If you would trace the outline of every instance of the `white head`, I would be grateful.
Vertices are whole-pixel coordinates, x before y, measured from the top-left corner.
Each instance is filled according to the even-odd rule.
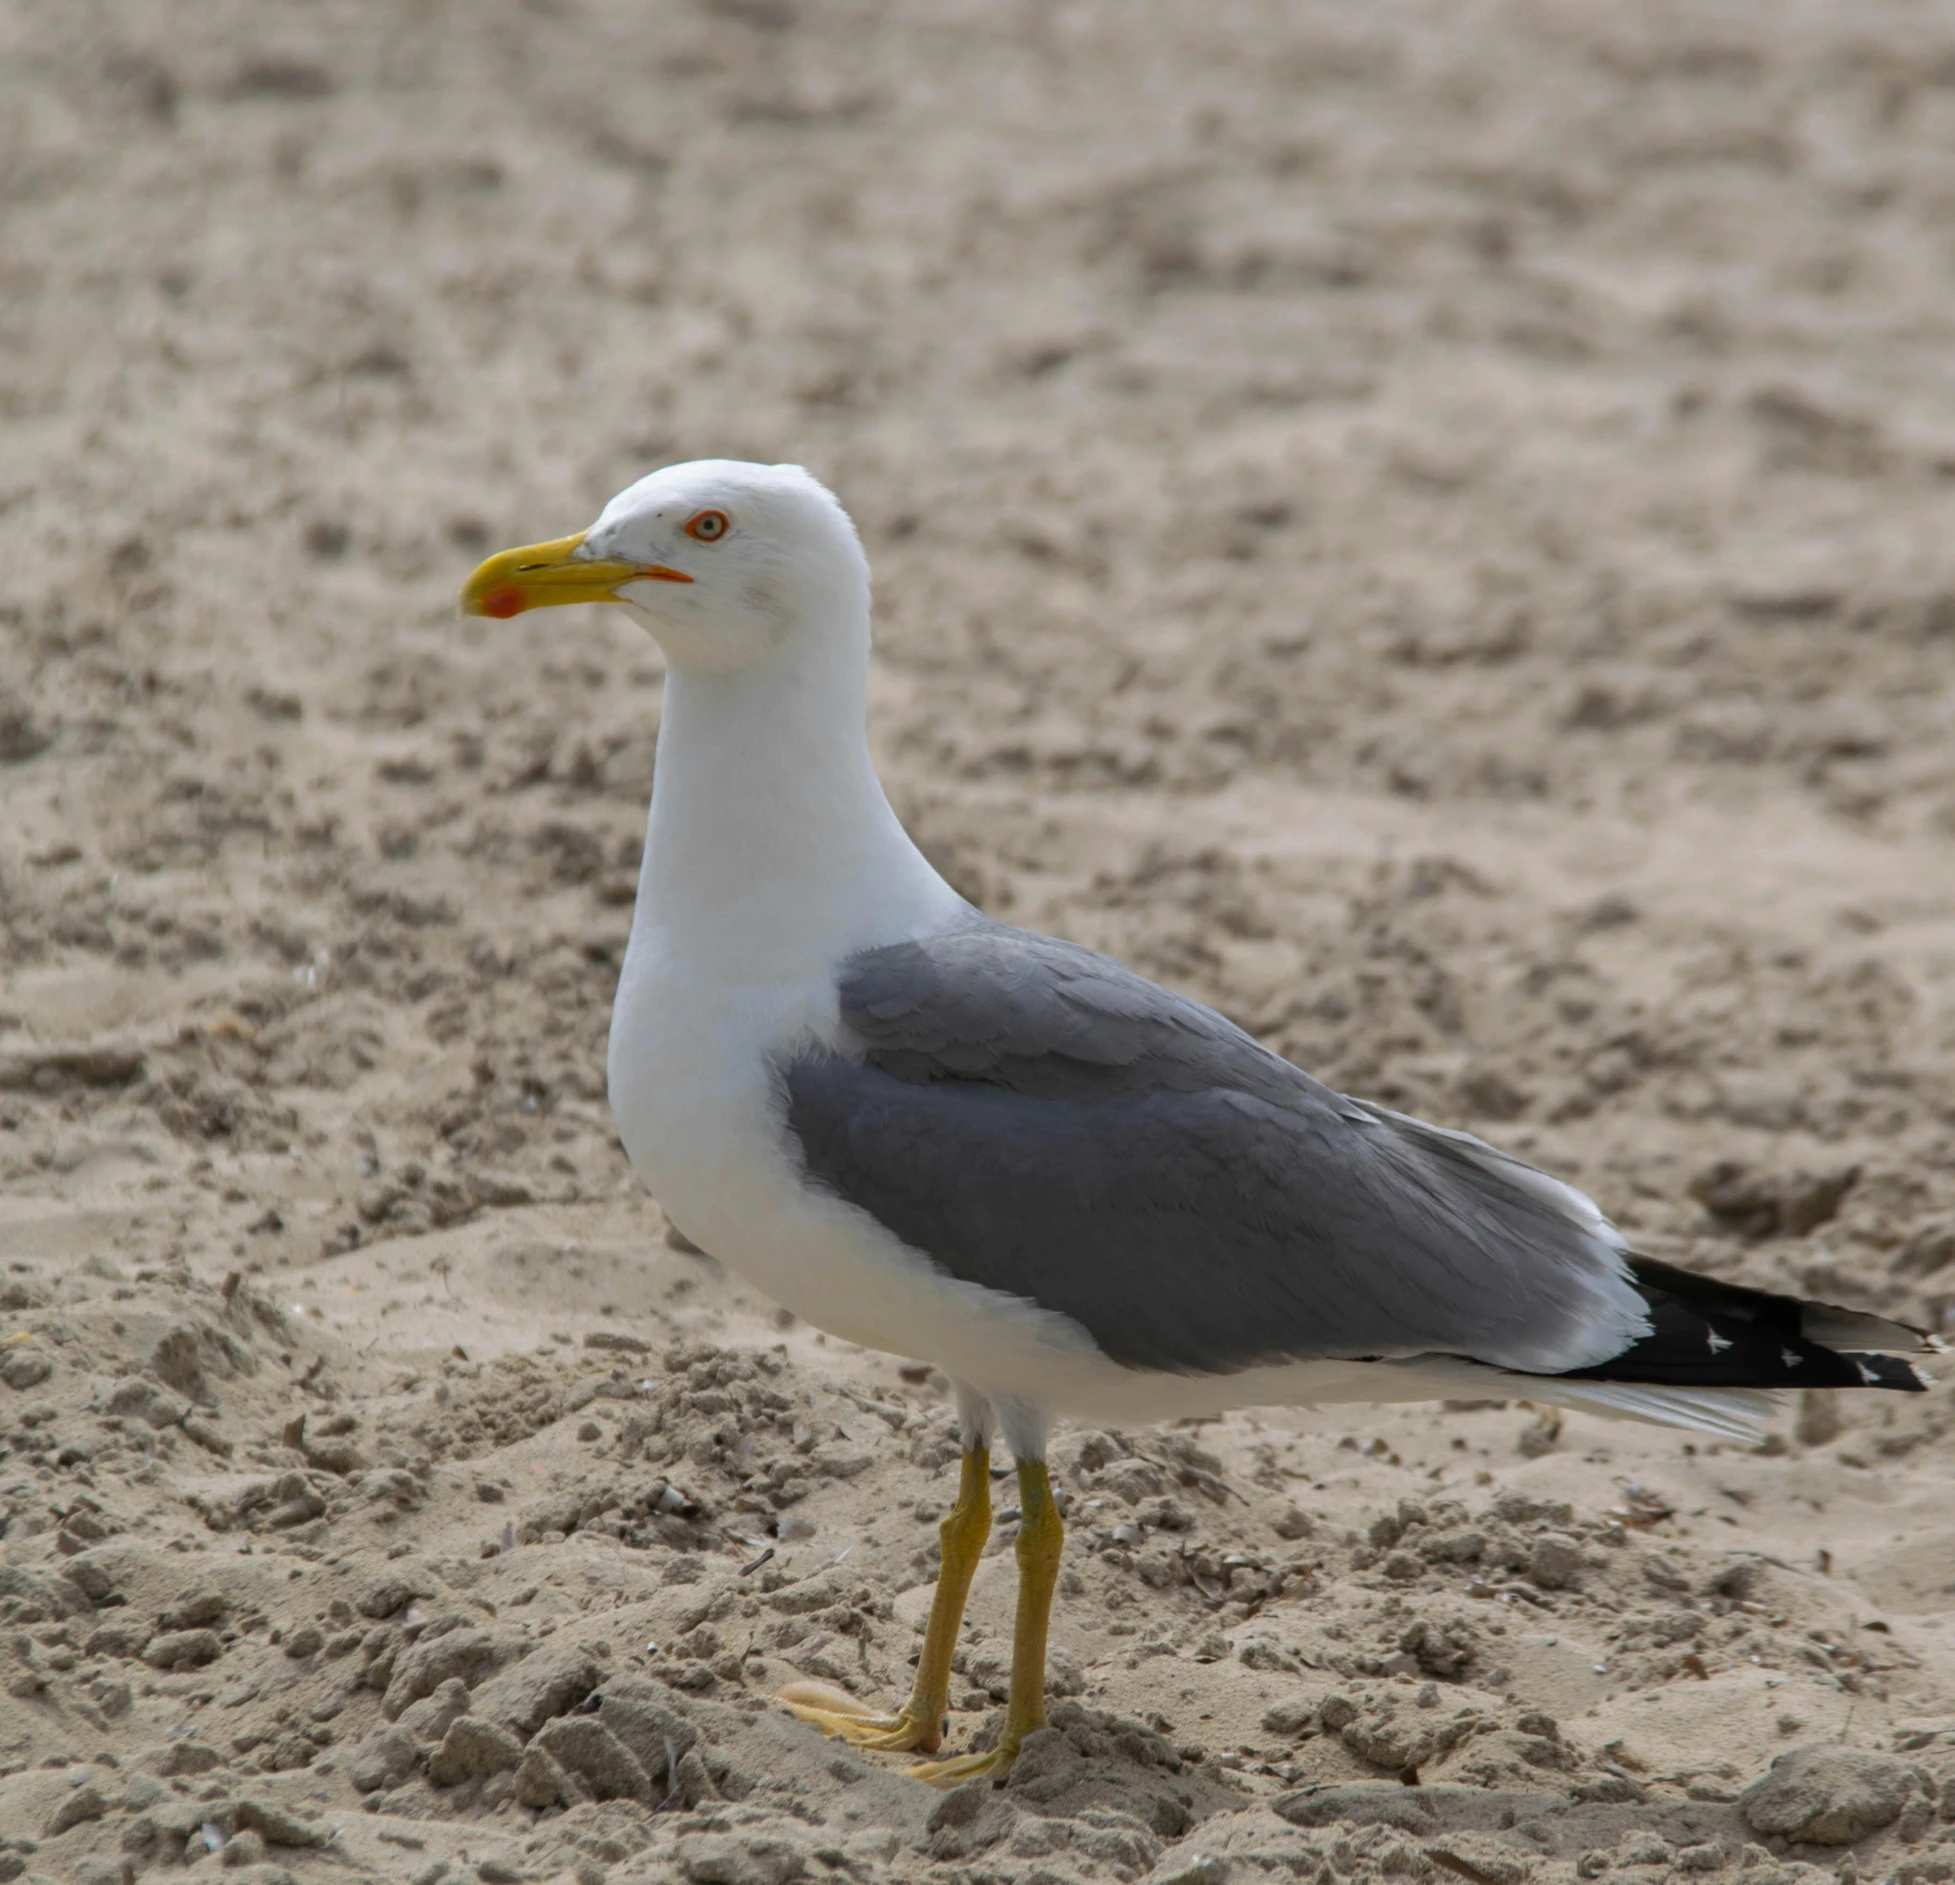
[[[572,602],[615,601],[628,605],[646,622],[674,667],[725,673],[759,665],[810,635],[839,636],[866,647],[869,569],[853,524],[833,494],[801,467],[704,459],[656,471],[612,498],[590,529],[576,536],[503,552],[480,565],[462,591],[462,613],[507,617],[534,608]]]

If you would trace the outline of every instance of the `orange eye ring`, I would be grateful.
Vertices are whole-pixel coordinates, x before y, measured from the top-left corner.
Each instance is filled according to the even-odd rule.
[[[697,514],[684,525],[685,534],[697,541],[711,544],[725,537],[730,530],[730,521],[724,512],[716,509],[708,509]]]

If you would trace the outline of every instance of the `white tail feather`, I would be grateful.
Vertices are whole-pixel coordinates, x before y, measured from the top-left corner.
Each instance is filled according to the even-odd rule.
[[[1779,1396],[1769,1391],[1734,1388],[1687,1389],[1608,1381],[1575,1380],[1530,1377],[1525,1389],[1527,1399],[1551,1401],[1603,1416],[1630,1419],[1693,1430],[1745,1444],[1760,1443],[1775,1412]]]

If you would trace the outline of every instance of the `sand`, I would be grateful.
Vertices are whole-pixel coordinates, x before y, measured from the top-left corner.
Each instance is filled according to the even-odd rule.
[[[1759,1452],[1513,1405],[1247,1414],[1057,1443],[1072,1532],[1055,1633],[1055,1721],[1006,1788],[939,1796],[785,1718],[769,1697],[796,1677],[893,1699],[907,1684],[956,1445],[941,1378],[825,1340],[671,1241],[609,1127],[601,1054],[659,730],[661,659],[620,611],[455,622],[453,591],[483,552],[575,529],[644,469],[709,453],[805,461],[852,507],[879,577],[874,739],[897,805],[946,873],[993,912],[1119,952],[1347,1088],[1484,1134],[1586,1185],[1651,1254],[1941,1324],[1955,1303],[1955,278],[1955,16],[1933,6],[1480,4],[816,5],[813,0],[28,4],[0,25],[0,1674],[0,1876],[114,1881],[195,1861],[259,1878],[1064,1882],[1734,1876],[1955,1878],[1950,1391],[1789,1407]],[[1008,1523],[978,1578],[951,1744],[996,1725],[1012,1592]]]

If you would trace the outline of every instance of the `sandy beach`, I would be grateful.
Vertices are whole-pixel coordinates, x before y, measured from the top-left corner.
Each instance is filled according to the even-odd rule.
[[[560,0],[26,0],[0,16],[0,1676],[0,1879],[277,1878],[701,1885],[1574,1881],[1955,1879],[1955,1390],[1787,1402],[1760,1450],[1513,1403],[1295,1410],[1057,1439],[1070,1539],[1054,1628],[1053,1725],[1001,1786],[940,1794],[791,1720],[771,1698],[794,1679],[895,1701],[917,1651],[958,1444],[942,1375],[822,1337],[683,1245],[623,1160],[604,1101],[604,1034],[634,897],[664,678],[658,649],[619,609],[456,621],[455,590],[488,551],[582,529],[610,494],[659,463],[715,455],[804,462],[851,508],[877,572],[872,738],[895,804],[940,870],[990,913],[1099,947],[1212,1004],[1332,1085],[1486,1137],[1584,1186],[1651,1256],[1944,1327],[1955,1313],[1955,10],[1935,4],[1066,4]],[[1015,1567],[1006,1522],[982,1565],[957,1666],[953,1750],[1001,1713]]]

